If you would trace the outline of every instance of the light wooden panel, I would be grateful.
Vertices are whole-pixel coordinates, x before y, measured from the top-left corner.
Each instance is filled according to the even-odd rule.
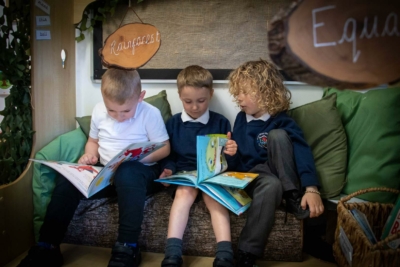
[[[87,6],[89,4],[94,1],[92,0],[74,0],[74,17],[73,21],[75,25],[76,24],[80,22],[82,18],[82,15],[84,10]]]
[[[52,40],[33,40],[32,73],[32,84],[34,112],[34,130],[36,131],[35,138],[36,143],[34,149],[35,153],[57,136],[75,128],[75,123],[74,118],[76,110],[75,91],[75,32],[73,22],[73,2],[60,0],[45,1],[51,6],[51,26],[47,27],[33,28],[36,29],[47,29],[51,31]],[[67,57],[64,70],[62,67],[61,60],[61,51],[63,49],[66,51]],[[40,9],[34,8],[35,15],[46,15]]]
[[[48,15],[35,6],[35,1],[31,0],[31,9],[32,29],[31,33],[32,77],[32,104],[34,108],[33,115],[33,127],[35,131],[32,155],[57,136],[75,128],[74,116],[76,111],[75,92],[75,32],[73,22],[73,2],[62,0],[45,0],[50,6],[50,13],[51,26],[41,27],[36,27],[35,16],[40,15]],[[33,215],[32,192],[32,166],[30,162],[24,173],[13,183],[6,185],[0,186],[0,267],[28,249],[33,243]],[[35,29],[51,31],[51,40],[40,41],[35,39]],[[61,63],[61,49],[65,49],[67,53],[67,59],[64,70]]]

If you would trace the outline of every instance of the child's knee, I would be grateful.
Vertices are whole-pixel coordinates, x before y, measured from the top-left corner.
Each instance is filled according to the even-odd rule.
[[[175,195],[175,199],[184,199],[187,201],[192,200],[194,201],[197,196],[198,192],[199,191],[195,188],[186,186],[179,186],[176,190]]]
[[[268,137],[268,142],[273,141],[280,142],[288,140],[290,140],[288,135],[286,131],[282,129],[274,129],[270,131],[269,130]]]
[[[127,161],[129,162],[125,162],[120,165],[115,173],[114,178],[114,184],[117,186],[134,186],[140,184],[141,184],[146,187],[147,181],[147,176],[150,175],[149,171],[148,166],[145,165],[139,162],[132,162]]]

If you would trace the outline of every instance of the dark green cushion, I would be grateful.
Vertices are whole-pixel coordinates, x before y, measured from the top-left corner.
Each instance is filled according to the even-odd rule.
[[[164,123],[172,116],[170,105],[167,99],[167,95],[165,90],[163,90],[156,95],[145,98],[144,101],[156,107],[160,110]],[[89,137],[91,116],[85,116],[81,117],[76,117],[76,119],[79,125],[80,126],[87,137]]]
[[[349,90],[326,89],[325,95],[337,94],[337,107],[347,134],[348,140],[348,159],[347,182],[342,193],[349,194],[355,192],[361,189],[376,187],[386,187],[400,189],[400,87],[394,88],[372,90],[362,93]],[[361,195],[358,197],[369,201],[385,203],[394,202],[396,198],[395,194],[376,192]]]
[[[288,113],[297,123],[303,131],[305,139],[310,146],[314,157],[318,178],[321,186],[320,190],[322,198],[329,198],[339,195],[345,183],[345,178],[347,159],[347,150],[346,135],[338,112],[336,108],[336,95],[333,94],[320,100],[289,110]]]

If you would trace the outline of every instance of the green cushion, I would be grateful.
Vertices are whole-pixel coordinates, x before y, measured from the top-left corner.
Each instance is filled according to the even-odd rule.
[[[36,241],[37,241],[40,229],[46,212],[47,206],[50,201],[55,184],[55,179],[58,174],[55,170],[42,164],[34,162],[33,165],[33,178],[32,182],[33,192],[34,216],[33,220],[34,224],[34,232]],[[80,157],[83,153],[87,139],[80,127],[74,130],[59,136],[52,141],[35,154],[35,158],[38,159],[75,162],[77,162]]]
[[[167,99],[167,95],[165,90],[163,90],[156,95],[145,98],[144,101],[156,107],[160,110],[164,123],[172,116],[170,105]],[[76,117],[76,119],[79,125],[82,129],[87,137],[89,137],[91,116],[86,116],[82,117]]]
[[[288,113],[297,123],[303,131],[305,139],[310,146],[314,157],[318,178],[321,186],[320,190],[322,198],[329,198],[339,195],[345,183],[345,178],[347,159],[347,152],[346,135],[338,112],[336,108],[336,95],[333,94],[320,100],[289,110]]]
[[[355,192],[361,189],[384,186],[385,187],[400,189],[400,87],[386,89],[370,90],[364,93],[348,90],[326,89],[325,95],[337,94],[337,107],[347,134],[348,140],[348,158],[347,183],[342,192],[348,194]],[[373,202],[389,203],[394,202],[396,198],[395,194],[374,192],[361,195],[358,197]]]

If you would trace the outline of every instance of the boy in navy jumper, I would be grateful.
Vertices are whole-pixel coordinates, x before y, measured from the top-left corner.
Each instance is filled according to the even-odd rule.
[[[164,162],[164,172],[159,176],[162,178],[177,172],[197,170],[196,135],[219,134],[226,134],[230,135],[231,127],[229,121],[223,116],[209,110],[209,103],[213,94],[213,87],[212,89],[213,78],[210,72],[199,66],[193,65],[182,70],[177,77],[177,83],[179,96],[184,108],[182,112],[175,115],[165,124],[170,138],[171,146],[171,154]],[[181,186],[175,186],[171,185],[169,189],[175,195],[170,214],[165,257],[162,263],[163,267],[173,267],[182,265],[182,242],[183,234],[187,224],[190,208],[196,199],[199,191],[195,187]],[[233,266],[233,252],[231,244],[231,239],[229,215],[228,210],[208,195],[204,193],[202,194],[205,204],[210,212],[213,227],[217,242],[217,251],[213,266]],[[236,143],[231,140],[227,141],[224,153],[233,156],[236,152]]]
[[[236,118],[232,135],[232,139],[236,141],[238,148],[236,155],[228,158],[230,166],[234,166],[236,171],[259,173],[258,177],[244,189],[253,200],[247,214],[247,220],[239,238],[237,267],[252,267],[257,257],[262,255],[266,241],[273,226],[275,210],[281,203],[283,197],[286,202],[286,210],[300,219],[319,216],[324,209],[318,190],[318,182],[312,153],[310,148],[304,139],[302,131],[293,119],[286,114],[290,104],[291,92],[284,87],[281,75],[274,65],[264,60],[245,62],[229,75],[229,90],[241,109]]]

